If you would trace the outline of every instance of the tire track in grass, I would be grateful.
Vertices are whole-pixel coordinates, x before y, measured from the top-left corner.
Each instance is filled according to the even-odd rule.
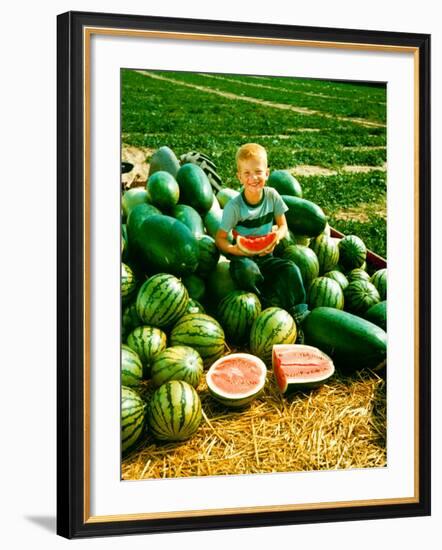
[[[337,96],[327,95],[327,94],[311,92],[290,90],[286,88],[281,88],[269,85],[249,82],[246,82],[240,79],[236,80],[231,78],[225,77],[218,75],[214,75],[207,73],[197,73],[207,78],[211,78],[242,85],[261,88],[270,90],[291,93],[295,93],[315,97],[326,99],[332,99],[340,101],[357,101],[357,99],[348,97]],[[386,105],[386,103],[381,101],[364,100],[364,103],[369,103],[379,105]]]
[[[158,75],[147,71],[139,70],[133,72],[136,72],[144,76],[195,89],[203,92],[221,96],[225,98],[253,103],[267,107],[290,111],[305,115],[313,115],[335,120],[351,123],[366,127],[375,127],[386,128],[386,124],[369,121],[363,119],[330,115],[330,114],[305,108],[262,100],[247,96],[241,96],[228,92],[223,92],[207,87],[184,82],[167,77]]]

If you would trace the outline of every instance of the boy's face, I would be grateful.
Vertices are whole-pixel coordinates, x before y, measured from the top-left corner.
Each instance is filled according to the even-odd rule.
[[[264,187],[269,175],[269,171],[266,160],[258,157],[245,160],[240,160],[238,163],[238,170],[237,175],[239,180],[245,189],[255,193]]]

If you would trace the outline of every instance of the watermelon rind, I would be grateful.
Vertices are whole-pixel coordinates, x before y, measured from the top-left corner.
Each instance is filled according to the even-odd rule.
[[[312,346],[296,344],[281,344],[273,346],[272,354],[272,365],[275,377],[278,387],[282,394],[291,393],[298,390],[304,391],[316,388],[330,379],[335,374],[335,368],[333,362],[330,357],[317,348]],[[327,362],[327,370],[321,374],[318,372],[312,380],[312,376],[306,377],[297,376],[295,377],[286,375],[283,366],[278,363],[277,354],[285,351],[289,352],[294,351],[310,356],[312,355]],[[311,368],[315,368],[313,365]]]
[[[206,374],[206,381],[209,391],[213,398],[225,406],[235,408],[243,407],[249,404],[261,394],[264,388],[266,381],[267,370],[266,366],[262,360],[255,356],[247,353],[234,353],[222,357],[213,363]],[[213,376],[221,364],[227,360],[233,359],[245,359],[253,362],[256,367],[260,370],[259,379],[256,385],[250,388],[250,390],[245,392],[234,394],[226,392],[220,389],[213,380]]]
[[[189,384],[183,381],[172,380],[163,384],[155,390],[150,399],[148,410],[148,423],[152,434],[156,439],[166,441],[183,441],[188,439],[195,433],[199,426],[202,418],[202,413],[201,402],[198,394],[194,388]]]

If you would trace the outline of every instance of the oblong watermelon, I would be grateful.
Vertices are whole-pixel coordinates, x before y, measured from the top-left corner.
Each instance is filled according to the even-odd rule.
[[[148,422],[152,435],[160,440],[169,441],[182,441],[191,437],[196,431],[200,424],[202,416],[200,399],[194,388],[189,384],[183,381],[171,380],[161,385],[152,395],[148,409]]]
[[[163,146],[154,152],[149,161],[149,177],[153,174],[158,171],[167,171],[175,178],[177,174],[180,167],[180,164],[175,154],[168,146]]]
[[[179,276],[192,273],[197,269],[199,255],[199,249],[197,241],[187,226],[180,221],[170,216],[154,214],[146,217],[135,224],[133,216],[136,211],[132,211],[127,225],[130,254],[136,255],[137,260],[146,273],[169,273]]]
[[[286,195],[282,195],[282,198],[289,209],[285,214],[289,228],[296,234],[311,237],[315,237],[322,233],[326,225],[327,219],[323,211],[317,204],[302,198]]]
[[[146,188],[151,203],[162,210],[171,210],[178,202],[180,193],[178,184],[173,176],[168,171],[158,171],[151,175],[150,175],[147,181]]]
[[[195,209],[188,205],[182,204],[177,204],[171,211],[172,216],[180,221],[187,226],[194,236],[198,239],[202,237],[205,233],[203,221],[201,216]]]
[[[332,360],[319,349],[311,346],[296,344],[286,345],[274,345],[272,352],[272,363],[275,379],[280,390],[283,394],[298,390],[305,390],[314,388],[326,382],[334,374],[335,370]]]
[[[179,170],[176,177],[180,189],[181,203],[190,205],[202,214],[206,214],[210,209],[212,205],[214,196],[212,188],[207,176],[200,166],[190,163],[182,165]]]
[[[268,186],[276,189],[280,195],[285,195],[298,197],[302,197],[302,189],[300,184],[296,178],[286,170],[275,170],[271,172],[266,184]]]
[[[387,300],[382,301],[377,303],[370,307],[364,314],[364,318],[380,327],[387,332]]]
[[[260,359],[253,355],[245,353],[235,353],[223,357],[219,359],[211,366],[206,375],[206,380],[209,391],[212,396],[223,405],[230,407],[242,407],[251,403],[262,391],[265,385],[267,369],[264,363]]]

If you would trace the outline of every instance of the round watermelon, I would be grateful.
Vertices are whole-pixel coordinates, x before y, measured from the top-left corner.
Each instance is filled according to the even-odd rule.
[[[327,277],[332,279],[338,283],[341,287],[343,291],[348,286],[349,282],[345,274],[340,271],[336,269],[331,271],[324,273],[323,277]]]
[[[128,387],[134,387],[139,386],[143,375],[143,368],[142,363],[137,353],[129,347],[123,344],[121,347],[121,384]]]
[[[147,326],[141,326],[134,329],[127,337],[127,345],[137,353],[143,364],[143,378],[149,378],[150,374],[150,365],[155,356],[166,348],[167,344],[167,338],[165,333],[158,328]]]
[[[148,409],[148,422],[151,432],[155,438],[165,441],[181,441],[189,439],[197,430],[200,424],[202,416],[200,399],[194,388],[189,384],[183,381],[171,380],[161,385],[152,395]]]
[[[196,313],[183,315],[173,328],[170,334],[170,344],[173,346],[180,345],[192,347],[201,355],[205,366],[209,366],[224,353],[225,347],[225,334],[220,324],[212,317],[206,314]]]
[[[352,282],[356,280],[361,280],[370,281],[370,276],[364,269],[360,268],[355,268],[353,269],[347,273],[347,278],[349,282]]]
[[[238,290],[230,293],[222,299],[217,308],[217,316],[226,334],[228,341],[236,344],[243,343],[248,341],[252,324],[261,311],[261,304],[258,297],[253,293]]]
[[[273,345],[278,344],[290,344],[295,342],[297,335],[297,330],[295,322],[291,315],[287,311],[273,306],[262,311],[255,320],[251,328],[250,337],[250,349],[252,353],[260,358],[267,364],[271,363],[272,349]]]
[[[307,291],[311,283],[319,274],[319,261],[314,251],[309,247],[302,245],[291,245],[286,248],[282,256],[284,258],[292,261],[299,267],[305,288]]]
[[[354,235],[349,235],[338,241],[339,253],[339,263],[348,271],[353,269],[362,267],[366,259],[367,251],[365,244],[360,238]]]
[[[317,307],[331,307],[342,310],[344,307],[344,296],[343,291],[338,282],[328,277],[319,277],[314,280],[310,286],[308,296],[308,303],[311,310]]]
[[[204,368],[202,359],[198,352],[193,348],[186,346],[172,346],[167,348],[157,355],[154,360],[151,367],[151,377],[153,386],[158,387],[170,380],[182,380],[196,388],[199,384]]]
[[[159,327],[166,327],[175,323],[185,312],[189,298],[188,291],[182,282],[174,276],[166,273],[162,273],[153,276],[143,283],[138,293],[136,303],[137,311],[140,318],[144,324]]]
[[[128,452],[137,444],[143,433],[145,425],[146,411],[146,404],[138,392],[132,388],[122,386],[121,395],[121,445],[122,453]]]
[[[372,276],[370,281],[377,289],[380,295],[381,300],[386,300],[387,296],[387,268],[383,268],[376,271]]]
[[[337,244],[334,239],[323,233],[312,240],[309,247],[314,251],[318,259],[319,265],[319,273],[321,274],[333,270],[338,263],[339,259],[339,249]]]
[[[263,361],[254,355],[243,353],[235,353],[223,357],[219,359],[211,366],[206,375],[206,380],[209,391],[215,400],[228,407],[242,407],[251,403],[263,390],[265,385],[267,369]]]
[[[355,280],[349,284],[344,293],[345,299],[345,306],[347,310],[358,315],[362,315],[372,306],[379,302],[380,300],[379,292],[373,284],[368,281],[362,280]]]
[[[137,290],[138,282],[135,275],[133,271],[129,266],[124,263],[121,263],[121,297],[124,304],[128,303],[133,297]]]

